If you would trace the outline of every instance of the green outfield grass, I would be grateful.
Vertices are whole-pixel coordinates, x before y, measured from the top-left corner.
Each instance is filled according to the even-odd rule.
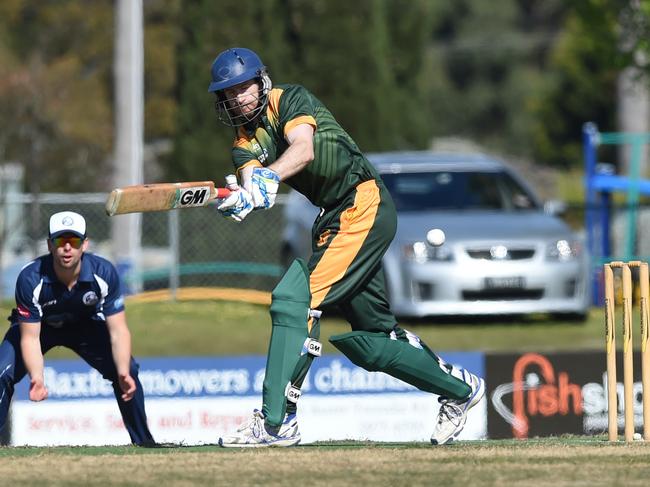
[[[644,486],[650,477],[650,445],[642,442],[610,444],[602,437],[563,437],[550,439],[469,441],[436,448],[424,443],[326,442],[288,449],[221,449],[214,445],[200,446],[169,445],[161,448],[115,447],[0,447],[0,477],[2,485],[103,486],[285,485],[300,484],[331,487],[340,485],[413,486],[537,485]],[[265,354],[270,330],[268,311],[266,306],[222,301],[128,303],[127,310],[136,356]],[[436,350],[526,351],[604,349],[603,310],[594,307],[585,323],[553,321],[543,316],[486,320],[427,320],[406,322],[404,326],[420,335]],[[331,317],[322,321],[322,338],[348,330],[348,325],[341,318]],[[47,357],[74,357],[70,352],[55,349]],[[326,353],[336,352],[324,339]],[[11,305],[5,302],[0,311],[7,313]]]
[[[596,486],[646,486],[650,477],[650,443],[610,444],[602,438],[567,437],[535,440],[470,441],[437,448],[423,443],[396,444],[346,442],[306,445],[288,449],[220,449],[214,446],[148,449],[132,447],[0,448],[0,477],[6,485],[86,486],[91,485],[136,486],[171,485],[227,485],[240,486],[293,485],[338,486],[342,485],[411,486],[427,485],[450,486],[500,485],[555,486],[583,485]]]
[[[136,356],[214,355],[266,354],[270,328],[270,320],[266,306],[223,301],[188,301],[184,302],[127,303],[127,315],[133,338],[133,351]],[[540,351],[559,350],[604,349],[604,318],[602,308],[593,308],[586,323],[576,323],[550,320],[544,316],[535,316],[524,318],[471,319],[410,321],[402,323],[404,327],[418,334],[436,351]],[[337,317],[324,317],[321,327],[325,353],[332,353],[336,351],[326,340],[328,336],[349,331],[348,323]],[[54,349],[47,357],[74,357],[71,353],[62,349]],[[3,303],[0,312],[9,313],[11,303]],[[634,330],[637,334],[639,326],[634,326]]]

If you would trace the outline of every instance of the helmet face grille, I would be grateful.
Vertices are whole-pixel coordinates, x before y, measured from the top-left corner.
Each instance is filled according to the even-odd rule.
[[[236,97],[226,98],[224,90],[215,92],[217,98],[215,105],[218,119],[227,126],[238,127],[256,121],[264,112],[268,104],[268,95],[272,88],[271,80],[264,71],[256,80],[260,87],[257,98],[257,106],[249,113],[243,114],[242,109],[245,105],[240,104]]]

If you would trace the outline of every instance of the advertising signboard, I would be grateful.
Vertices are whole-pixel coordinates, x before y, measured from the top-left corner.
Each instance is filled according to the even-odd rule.
[[[607,393],[605,353],[601,351],[587,352],[561,353],[491,354],[486,356],[486,374],[488,378],[488,437],[493,438],[527,438],[566,434],[584,434],[591,435],[607,433]],[[634,397],[635,423],[639,428],[642,424],[642,390],[640,378],[640,354],[635,354],[635,372]],[[623,401],[622,371],[618,377],[617,391],[619,408],[619,425],[622,430]],[[619,371],[623,370],[622,361],[617,366]]]
[[[357,367],[341,355],[326,355],[315,360],[305,381],[299,405],[299,422],[303,443],[328,440],[428,441],[432,432],[438,409],[437,396],[419,391],[411,386],[382,373],[366,371]],[[220,436],[230,432],[256,408],[260,408],[265,360],[264,356],[241,356],[237,357],[184,357],[140,359],[140,379],[143,386],[150,429],[157,441],[187,444],[214,444]],[[28,401],[28,380],[17,385],[12,406],[12,445],[47,445],[74,444],[97,445],[130,443],[123,426],[111,384],[80,360],[47,360],[44,379],[49,390],[49,399],[38,404]],[[462,436],[466,438],[483,438],[486,433],[486,401],[475,407]],[[445,360],[467,368],[478,374],[483,374],[483,355],[479,353],[444,353]]]

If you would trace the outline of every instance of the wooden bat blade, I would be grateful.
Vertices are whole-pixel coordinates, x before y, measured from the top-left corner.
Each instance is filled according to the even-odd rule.
[[[164,211],[181,208],[200,207],[205,206],[213,199],[227,197],[231,192],[224,188],[215,188],[213,181],[203,181],[201,182],[165,183],[137,185],[114,189],[110,194],[105,205],[106,213],[110,216],[138,212]]]

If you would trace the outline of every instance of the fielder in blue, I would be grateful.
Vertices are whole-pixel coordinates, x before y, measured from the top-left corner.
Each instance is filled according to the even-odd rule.
[[[15,290],[16,306],[9,318],[11,326],[0,346],[0,429],[4,427],[15,385],[28,373],[30,378],[29,398],[33,401],[42,401],[48,397],[47,386],[44,382],[44,353],[56,346],[64,346],[74,351],[106,379],[112,382],[115,396],[125,425],[133,444],[144,446],[156,445],[147,425],[142,387],[138,378],[138,365],[131,355],[131,337],[126,321],[119,277],[114,266],[105,259],[87,252],[86,223],[82,216],[74,212],[64,211],[51,216],[49,224],[48,254],[41,256],[24,267],[18,277]]]

